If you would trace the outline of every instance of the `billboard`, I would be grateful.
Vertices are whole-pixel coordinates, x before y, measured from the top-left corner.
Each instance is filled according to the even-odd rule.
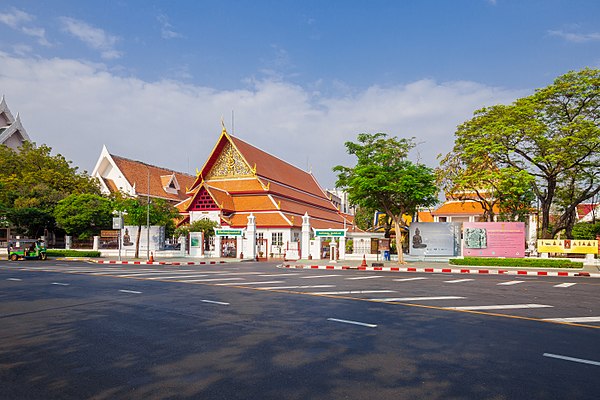
[[[524,257],[525,251],[525,224],[521,222],[465,222],[463,225],[463,256],[480,257],[504,257],[517,258]]]
[[[417,256],[455,256],[459,254],[460,223],[433,223],[415,222],[410,225],[409,230],[409,254]]]
[[[566,240],[546,239],[542,239],[537,242],[539,253],[554,253],[577,254],[598,254],[598,240]]]

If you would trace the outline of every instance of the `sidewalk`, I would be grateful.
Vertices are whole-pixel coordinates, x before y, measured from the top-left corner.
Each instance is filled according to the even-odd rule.
[[[333,262],[326,260],[300,260],[296,261],[287,261],[283,263],[282,267],[286,268],[336,270],[352,270],[394,272],[442,273],[467,274],[523,275],[536,276],[586,277],[600,278],[600,268],[596,265],[585,265],[581,268],[562,269],[556,268],[532,268],[516,267],[468,266],[452,265],[447,261],[409,261],[405,264],[399,264],[395,262],[374,262],[370,261],[365,264],[361,261],[357,260],[348,260]]]
[[[582,277],[600,278],[600,268],[596,265],[585,265],[581,268],[571,269],[507,267],[486,267],[450,265],[448,261],[409,261],[405,264],[400,265],[395,262],[380,262],[368,261],[365,267],[362,260],[345,260],[334,262],[327,260],[303,260],[291,261],[273,259],[269,262],[280,262],[279,268],[301,269],[346,270],[394,272],[441,273],[464,274],[526,275],[533,276]],[[169,257],[154,259],[152,263],[147,260],[122,257],[120,262],[115,256],[105,258],[88,258],[84,260],[100,264],[127,265],[172,265],[176,266],[191,265],[212,265],[239,262],[255,263],[256,261],[249,259],[242,260],[235,258],[209,258]],[[61,258],[61,260],[83,260],[80,258]]]

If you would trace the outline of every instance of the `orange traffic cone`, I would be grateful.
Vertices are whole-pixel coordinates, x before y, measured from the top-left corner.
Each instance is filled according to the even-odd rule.
[[[367,267],[368,266],[366,260],[365,255],[363,255],[363,259],[361,265],[359,266],[363,267]]]
[[[153,252],[151,252],[150,255],[148,262],[150,263],[154,263]]]

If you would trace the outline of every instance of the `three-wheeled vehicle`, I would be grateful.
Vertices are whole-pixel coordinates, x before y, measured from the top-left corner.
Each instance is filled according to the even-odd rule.
[[[45,242],[41,240],[27,239],[17,239],[8,243],[8,259],[12,261],[16,261],[20,259],[35,259],[46,260],[47,256]]]

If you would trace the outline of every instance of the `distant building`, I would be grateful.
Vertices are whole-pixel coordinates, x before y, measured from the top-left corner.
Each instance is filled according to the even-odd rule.
[[[164,199],[175,205],[187,199],[186,189],[193,184],[195,176],[148,164],[111,154],[104,145],[101,153],[91,175],[99,181],[103,193],[107,194],[120,192],[125,195],[135,197],[139,196]]]
[[[334,205],[337,207],[340,212],[350,215],[354,215],[356,210],[354,205],[350,205],[348,198],[348,192],[338,189],[327,189],[326,191]]]
[[[16,150],[26,141],[31,141],[26,131],[21,122],[19,114],[14,118],[6,103],[4,96],[3,95],[0,104],[0,145],[5,145],[8,147]]]

